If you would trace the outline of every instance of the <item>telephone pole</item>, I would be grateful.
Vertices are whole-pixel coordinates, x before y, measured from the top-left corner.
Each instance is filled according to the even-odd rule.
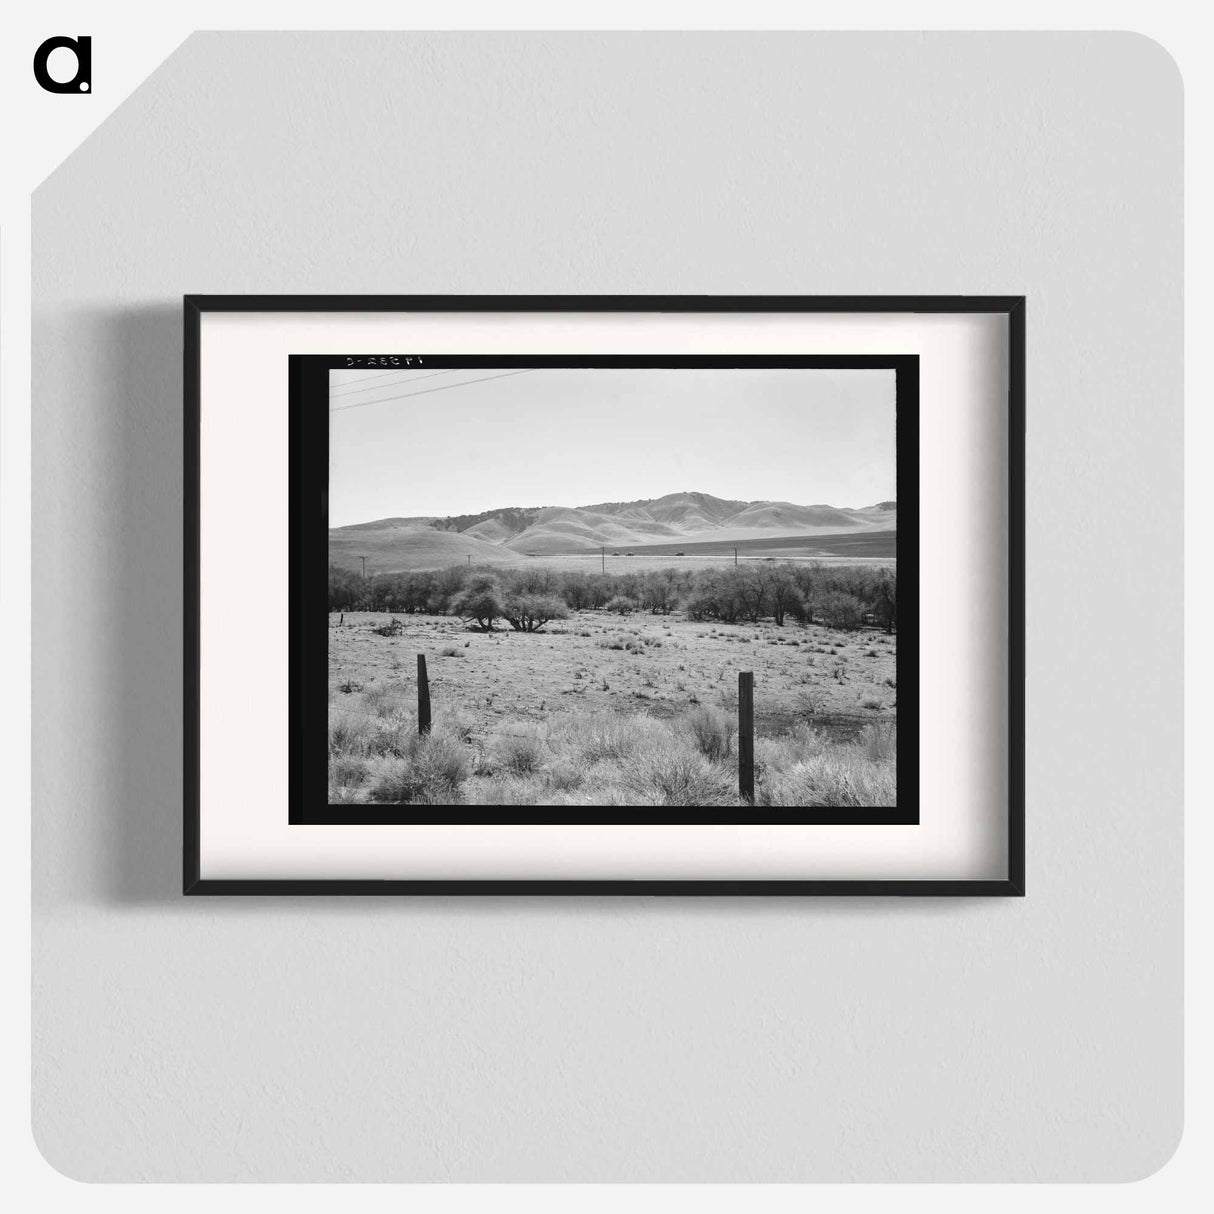
[[[735,566],[736,568],[738,565],[738,551],[736,547],[734,548]]]
[[[366,557],[363,555],[360,559],[362,563],[362,576],[365,581],[366,575]]]
[[[602,572],[605,573],[605,547],[601,547],[601,556]]]

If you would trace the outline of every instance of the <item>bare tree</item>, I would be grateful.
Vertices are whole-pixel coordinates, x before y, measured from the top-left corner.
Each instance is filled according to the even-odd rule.
[[[769,605],[776,625],[783,626],[786,614],[795,607],[799,597],[795,581],[787,568],[767,569],[762,574],[766,586]]]

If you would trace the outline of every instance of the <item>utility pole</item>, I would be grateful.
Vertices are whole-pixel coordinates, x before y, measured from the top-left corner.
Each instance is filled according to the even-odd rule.
[[[734,548],[735,566],[736,568],[738,565],[738,551],[736,547]]]
[[[362,576],[365,581],[366,575],[366,557],[363,555],[360,559],[362,563]]]
[[[601,547],[601,556],[602,572],[605,573],[605,547]]]

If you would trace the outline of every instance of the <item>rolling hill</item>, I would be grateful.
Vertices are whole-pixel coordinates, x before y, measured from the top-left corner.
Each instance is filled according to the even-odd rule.
[[[343,568],[360,569],[362,556],[378,572],[442,567],[451,564],[513,563],[526,558],[629,548],[660,553],[675,551],[683,544],[755,543],[779,547],[779,540],[819,535],[838,539],[884,532],[884,545],[891,546],[897,523],[896,503],[888,501],[857,509],[762,500],[750,502],[718,498],[698,491],[627,502],[609,502],[580,507],[518,507],[443,518],[424,516],[383,519],[330,530],[329,562]]]
[[[436,568],[457,564],[494,564],[509,563],[516,559],[515,554],[494,543],[461,533],[438,531],[430,528],[414,529],[361,525],[357,527],[332,529],[329,538],[329,563],[338,567],[359,571],[365,556],[369,572],[381,572]]]

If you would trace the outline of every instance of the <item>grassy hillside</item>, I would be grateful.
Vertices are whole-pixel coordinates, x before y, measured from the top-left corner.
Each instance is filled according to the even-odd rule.
[[[788,502],[761,502],[752,505],[732,516],[721,525],[726,528],[756,528],[773,529],[787,533],[792,531],[829,530],[839,531],[861,525],[851,514],[829,506],[801,506]]]
[[[683,553],[707,559],[738,549],[753,558],[808,559],[844,557],[885,559],[896,556],[897,503],[883,502],[857,509],[776,501],[741,502],[700,493],[677,493],[660,498],[577,507],[512,508],[444,518],[425,516],[386,519],[334,529],[330,533],[330,563],[356,571],[366,556],[368,571],[397,572],[431,569],[459,563],[509,565],[537,558],[591,557],[604,548],[642,557]]]
[[[367,573],[402,572],[442,568],[471,561],[474,565],[515,563],[516,555],[498,545],[466,534],[425,529],[420,530],[345,528],[331,531],[329,538],[329,564],[354,571],[362,571],[362,558],[366,557]]]
[[[361,571],[360,557],[366,556],[368,573],[408,572],[439,569],[471,561],[471,565],[521,566],[533,563],[563,568],[566,564],[595,573],[600,567],[600,546],[552,535],[544,548],[536,544],[531,554],[516,551],[512,546],[493,544],[465,534],[437,532],[363,531],[348,535],[335,532],[330,537],[330,564],[356,572]],[[611,571],[651,569],[654,565],[686,567],[732,564],[735,546],[740,560],[814,561],[819,560],[893,561],[897,554],[896,530],[785,536],[767,534],[699,541],[680,540],[657,543],[608,545],[606,560]]]

